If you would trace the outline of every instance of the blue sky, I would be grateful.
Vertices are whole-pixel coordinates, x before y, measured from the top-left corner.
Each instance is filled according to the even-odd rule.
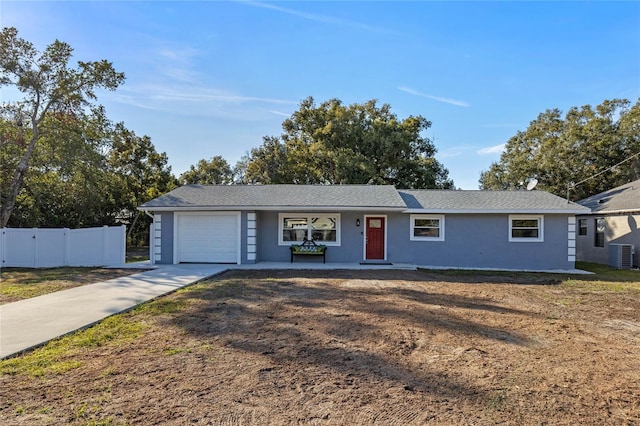
[[[374,99],[390,105],[399,118],[420,114],[433,123],[426,135],[434,140],[438,156],[459,189],[477,189],[479,174],[497,160],[505,142],[547,109],[600,104],[604,99],[626,98],[634,102],[640,97],[640,2],[412,2],[181,1],[36,2],[3,0],[0,4],[1,26],[13,26],[40,50],[57,38],[74,47],[74,60],[110,60],[128,79],[116,92],[101,92],[99,98],[112,121],[121,121],[138,135],[149,135],[158,151],[166,152],[176,177],[201,159],[221,155],[232,165],[252,148],[261,145],[263,136],[281,134],[281,122],[298,108],[300,100],[312,95],[318,103],[336,97],[348,105]],[[3,101],[14,95],[3,88]]]

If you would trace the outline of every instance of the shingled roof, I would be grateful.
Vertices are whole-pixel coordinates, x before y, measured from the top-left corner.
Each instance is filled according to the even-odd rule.
[[[185,185],[142,205],[138,209],[159,211],[164,210],[297,210],[301,209],[314,210],[367,210],[448,213],[558,213],[581,214],[590,213],[588,209],[577,204],[543,191],[417,190],[398,190],[392,185]]]
[[[581,205],[590,208],[594,214],[610,213],[617,213],[636,212],[640,211],[640,179],[594,195],[577,202]]]
[[[351,208],[397,210],[403,210],[407,207],[393,185],[387,185],[185,185],[142,205],[139,209],[158,210],[165,210],[189,208],[250,209],[276,209],[301,208],[312,209]]]
[[[410,211],[426,211],[436,213],[583,213],[589,213],[588,209],[565,199],[544,191],[515,191],[459,190],[398,190]]]

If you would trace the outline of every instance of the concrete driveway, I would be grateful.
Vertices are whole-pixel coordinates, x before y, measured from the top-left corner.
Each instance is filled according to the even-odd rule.
[[[144,272],[53,293],[0,306],[0,358],[5,358],[31,348],[44,344],[50,340],[91,325],[111,315],[128,310],[140,303],[150,300],[210,276],[218,274],[228,269],[230,265],[198,264],[185,264],[183,265],[162,265]]]

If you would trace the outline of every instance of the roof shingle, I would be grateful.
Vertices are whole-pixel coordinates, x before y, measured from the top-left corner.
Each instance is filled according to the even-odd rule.
[[[573,202],[569,202],[565,199],[544,191],[516,191],[458,190],[398,190],[409,209],[417,209],[434,212],[516,212],[578,212],[587,213],[587,209]]]
[[[610,213],[634,211],[640,211],[640,179],[631,182],[578,201],[579,204],[591,209],[593,213]]]
[[[310,208],[351,207],[403,209],[405,205],[402,199],[394,187],[389,185],[236,185],[185,185],[142,205],[141,208],[190,207],[247,208],[289,207]]]
[[[468,212],[489,213],[493,212],[508,213],[589,213],[588,209],[577,204],[543,191],[403,190],[398,190],[392,185],[185,185],[140,206],[140,210],[205,209],[331,209],[374,209],[387,210],[459,213]]]

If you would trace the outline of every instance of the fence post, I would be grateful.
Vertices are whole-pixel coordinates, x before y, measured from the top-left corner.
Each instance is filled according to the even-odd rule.
[[[102,257],[101,266],[106,266],[107,262],[108,240],[108,227],[109,226],[105,225],[102,228]]]
[[[127,236],[126,225],[122,224],[121,227],[121,236],[122,240],[121,249],[121,253],[120,260],[123,265],[126,263],[126,258],[127,240]]]
[[[6,261],[5,256],[5,252],[6,236],[5,238],[6,232],[6,228],[2,228],[1,230],[0,237],[0,269],[3,267]]]
[[[32,246],[33,254],[32,258],[33,262],[32,267],[38,267],[37,260],[37,240],[38,228],[32,228],[33,232],[32,240],[33,242]]]
[[[69,228],[63,228],[63,248],[64,252],[63,257],[63,266],[69,266],[70,258],[70,232]]]

